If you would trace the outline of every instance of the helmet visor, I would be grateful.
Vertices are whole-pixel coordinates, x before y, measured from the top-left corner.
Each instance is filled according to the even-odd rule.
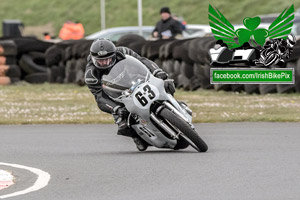
[[[110,58],[99,58],[97,59],[96,57],[96,61],[99,67],[101,67],[105,68],[111,65],[112,63],[112,57],[108,57]]]
[[[113,66],[116,60],[116,55],[114,54],[109,56],[103,57],[98,57],[100,56],[94,57],[92,57],[93,61],[96,66],[97,67],[101,69],[105,69],[110,67]]]

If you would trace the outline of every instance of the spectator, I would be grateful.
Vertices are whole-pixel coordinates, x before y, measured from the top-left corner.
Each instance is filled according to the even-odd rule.
[[[161,16],[161,20],[157,22],[156,26],[152,34],[154,38],[166,39],[170,39],[177,38],[182,36],[182,32],[181,23],[171,17],[171,13],[169,7],[162,7],[160,11]]]
[[[84,29],[82,24],[78,22],[75,23],[70,21],[66,21],[60,31],[59,36],[62,40],[78,40],[83,38],[84,36]]]
[[[181,27],[183,31],[186,30],[186,26],[187,22],[183,19],[184,18],[180,16],[179,18],[178,16],[174,14],[172,15],[173,19],[174,19],[180,22],[181,26]]]
[[[44,40],[50,40],[51,38],[50,34],[48,32],[44,32]]]

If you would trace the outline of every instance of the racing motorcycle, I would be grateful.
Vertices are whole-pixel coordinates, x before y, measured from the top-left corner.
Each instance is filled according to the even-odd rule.
[[[103,75],[102,82],[103,91],[111,98],[115,101],[124,104],[129,113],[127,125],[135,130],[138,135],[149,144],[158,148],[182,149],[186,148],[190,145],[199,152],[206,152],[208,148],[206,143],[201,138],[196,131],[192,123],[192,111],[183,103],[179,103],[172,95],[167,93],[164,86],[164,80],[154,77],[148,69],[138,60],[131,56],[126,55],[126,59],[119,61],[110,71],[107,75]]]

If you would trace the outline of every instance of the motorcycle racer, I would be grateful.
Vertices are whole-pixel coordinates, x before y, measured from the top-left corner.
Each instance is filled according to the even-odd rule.
[[[117,47],[109,40],[102,38],[94,41],[90,48],[90,54],[87,59],[88,62],[86,67],[85,76],[85,82],[90,90],[94,96],[100,110],[104,112],[112,114],[114,118],[115,122],[118,126],[118,135],[120,135],[132,137],[137,146],[138,150],[142,151],[147,150],[148,144],[144,141],[137,135],[135,131],[127,126],[127,117],[129,113],[123,105],[119,103],[112,100],[108,95],[103,92],[101,81],[103,75],[108,73],[113,66],[118,62],[126,58],[125,55],[130,55],[137,59],[145,65],[155,77],[165,80],[165,87],[166,91],[173,95],[175,91],[175,87],[173,81],[168,79],[168,74],[161,69],[153,62],[139,55],[132,50],[126,47]]]

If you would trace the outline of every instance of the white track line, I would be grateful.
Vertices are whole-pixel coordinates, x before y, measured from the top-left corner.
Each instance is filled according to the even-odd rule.
[[[46,172],[39,169],[25,166],[16,164],[13,164],[0,162],[0,165],[10,166],[11,167],[23,169],[27,170],[37,175],[38,177],[35,183],[30,187],[24,190],[20,191],[5,195],[0,196],[0,199],[8,198],[11,197],[21,195],[42,189],[43,187],[47,186],[50,179],[50,174]]]

